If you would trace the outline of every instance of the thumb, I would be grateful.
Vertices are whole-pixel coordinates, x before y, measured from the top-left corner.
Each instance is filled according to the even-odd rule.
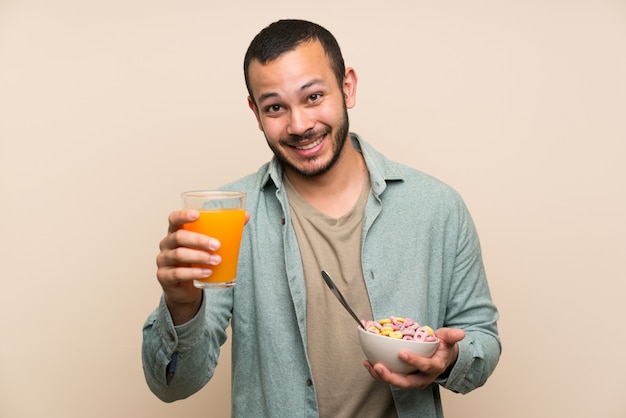
[[[448,345],[453,345],[458,342],[462,340],[465,336],[465,332],[461,329],[455,328],[441,328],[436,331],[435,335],[443,342]]]

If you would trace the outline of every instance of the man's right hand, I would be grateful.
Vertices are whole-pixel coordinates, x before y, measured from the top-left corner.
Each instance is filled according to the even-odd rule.
[[[160,251],[157,257],[157,278],[165,294],[165,300],[175,325],[185,323],[195,316],[202,302],[202,289],[196,288],[193,283],[193,279],[200,279],[208,277],[212,272],[211,267],[221,263],[221,256],[209,253],[220,248],[220,241],[202,234],[182,229],[183,224],[195,221],[200,216],[197,210],[180,210],[172,212],[169,216],[169,226],[167,236],[160,241]],[[191,263],[203,265],[205,267],[192,267]]]

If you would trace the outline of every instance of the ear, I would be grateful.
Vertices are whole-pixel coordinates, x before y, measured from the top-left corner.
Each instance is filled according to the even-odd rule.
[[[357,75],[355,71],[352,67],[348,67],[346,70],[342,87],[344,96],[345,97],[346,107],[349,109],[353,108],[356,104],[356,94],[358,79]]]
[[[254,102],[250,96],[249,95],[247,99],[248,101],[248,105],[249,107],[253,112],[257,120],[258,126],[261,131],[263,131],[263,129],[261,121],[258,110]]]

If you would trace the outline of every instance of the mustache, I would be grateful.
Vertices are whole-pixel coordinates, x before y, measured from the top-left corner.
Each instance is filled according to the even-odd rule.
[[[320,137],[328,133],[328,130],[324,129],[319,130],[309,130],[304,133],[304,135],[289,135],[288,137],[281,139],[280,143],[287,144],[296,144],[302,142]]]

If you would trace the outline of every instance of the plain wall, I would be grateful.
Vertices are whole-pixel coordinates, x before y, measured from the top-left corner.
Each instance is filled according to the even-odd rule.
[[[320,22],[338,36],[347,64],[355,68],[359,77],[357,105],[350,114],[353,129],[389,157],[428,172],[453,186],[464,196],[478,228],[493,296],[501,311],[500,330],[505,348],[499,366],[485,387],[465,396],[443,391],[447,418],[626,417],[626,377],[624,309],[626,98],[626,2],[617,0],[527,1],[392,1],[240,2],[137,0],[0,0],[0,417],[228,417],[230,409],[230,356],[227,344],[214,380],[193,397],[171,404],[161,403],[145,386],[140,360],[141,326],[161,297],[154,266],[159,242],[166,232],[168,213],[179,206],[179,193],[185,189],[212,188],[256,170],[271,155],[247,105],[241,66],[247,44],[262,27],[279,18],[296,17]]]

